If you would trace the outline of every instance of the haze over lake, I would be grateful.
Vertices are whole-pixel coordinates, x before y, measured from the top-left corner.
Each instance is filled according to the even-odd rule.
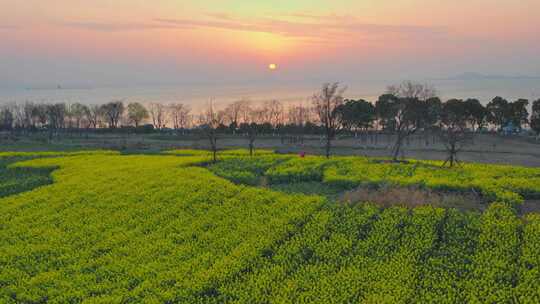
[[[0,88],[0,104],[29,101],[36,102],[67,102],[102,103],[119,99],[128,102],[158,102],[162,103],[181,102],[191,105],[195,109],[205,105],[211,99],[218,105],[245,98],[254,101],[260,101],[276,99],[286,103],[308,103],[311,95],[318,90],[322,83],[285,83],[273,81],[262,84],[253,85],[241,84],[226,84],[200,83],[196,84],[117,86],[106,87],[100,86],[71,86],[62,84],[29,88]],[[422,80],[425,82],[434,85],[442,99],[457,98],[478,98],[484,105],[497,95],[511,100],[522,98],[533,100],[540,98],[540,78],[484,78],[482,79],[450,79]],[[348,87],[345,96],[353,99],[361,98],[371,101],[375,101],[379,95],[383,93],[388,85],[401,82],[400,80],[388,81],[373,80],[354,83],[343,81]]]

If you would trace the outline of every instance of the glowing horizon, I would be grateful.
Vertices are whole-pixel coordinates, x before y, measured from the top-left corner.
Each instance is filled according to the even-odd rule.
[[[240,81],[265,78],[270,63],[275,63],[281,68],[274,70],[285,79],[301,79],[307,76],[331,79],[399,77],[441,77],[470,71],[488,73],[538,76],[540,44],[537,33],[540,21],[535,15],[540,9],[540,1],[527,0],[517,4],[509,0],[498,1],[474,0],[457,4],[453,1],[401,0],[383,3],[379,1],[275,1],[269,2],[240,0],[228,1],[181,1],[163,0],[153,4],[124,0],[111,1],[97,0],[90,5],[83,1],[53,0],[46,1],[34,0],[21,1],[0,0],[0,49],[1,81],[8,84],[58,82],[67,81],[95,83],[142,81],[165,82],[228,78]]]

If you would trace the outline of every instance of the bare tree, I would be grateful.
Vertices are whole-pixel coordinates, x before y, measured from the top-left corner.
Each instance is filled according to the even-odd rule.
[[[30,122],[26,120],[27,117],[25,111],[25,107],[19,104],[14,103],[9,106],[11,108],[11,112],[13,115],[13,120],[14,118],[13,124],[16,129],[25,129],[29,126]]]
[[[287,118],[288,118],[288,123],[290,124],[302,126],[311,121],[311,115],[312,111],[307,107],[303,106],[305,105],[299,104],[301,105],[294,105],[290,107],[289,106]]]
[[[257,108],[250,108],[250,114],[245,116],[242,122],[239,127],[240,132],[246,134],[248,139],[248,145],[250,156],[253,156],[255,148],[254,144],[256,140],[261,129],[261,125],[258,124],[258,122],[261,122],[261,114],[264,110]]]
[[[47,117],[48,119],[47,112],[47,105],[45,104],[35,104],[31,112],[31,116],[32,124],[37,127],[37,126],[44,127],[47,123]]]
[[[124,110],[124,106],[123,101],[113,101],[108,103],[101,106],[101,110],[104,116],[105,116],[110,128],[117,128],[121,117],[122,117]]]
[[[222,111],[217,111],[210,101],[207,107],[199,117],[199,121],[200,127],[206,137],[209,141],[211,150],[213,155],[213,162],[217,162],[217,147],[218,133],[218,129],[222,124],[224,120],[224,116]]]
[[[313,95],[312,99],[315,112],[324,130],[326,143],[325,146],[325,154],[328,159],[330,156],[331,144],[337,133],[342,129],[339,120],[336,109],[342,105],[344,100],[343,94],[347,87],[340,88],[339,83],[335,83],[327,83],[323,85],[321,91]]]
[[[4,130],[11,131],[13,127],[14,119],[14,117],[12,109],[10,106],[2,106],[0,109],[0,130]]]
[[[271,100],[264,103],[260,113],[265,117],[263,118],[265,122],[269,122],[272,126],[276,127],[278,125],[283,123],[284,113],[284,107],[282,103],[280,101],[276,100]]]
[[[49,139],[52,139],[54,133],[58,132],[58,130],[65,127],[65,123],[66,107],[65,103],[57,103],[53,104],[47,105],[47,115],[49,134]]]
[[[239,120],[243,121],[241,122],[246,122],[252,120],[253,118],[253,111],[251,103],[248,99],[245,99],[245,104],[241,107],[239,115]]]
[[[184,129],[188,127],[189,126],[190,114],[191,110],[188,106],[181,103],[173,103],[169,105],[169,107],[173,124],[173,128],[176,130]]]
[[[69,106],[70,117],[71,116],[72,117],[74,125],[77,129],[80,129],[84,123],[87,118],[88,111],[88,107],[86,105],[79,103],[75,103]]]
[[[305,127],[307,123],[312,122],[311,116],[312,112],[309,108],[304,106],[301,104],[299,105],[294,105],[289,108],[287,117],[288,119],[288,124],[292,126],[295,133],[297,133],[298,139],[303,145],[304,139]]]
[[[387,93],[396,96],[400,98],[415,98],[421,100],[427,100],[431,98],[436,97],[437,93],[436,89],[432,85],[416,83],[411,81],[405,81],[398,85],[392,85],[387,88]]]
[[[245,99],[244,99],[237,101],[230,104],[224,109],[225,117],[225,118],[233,130],[233,132],[246,117],[242,115],[245,111],[245,109],[249,107],[249,101]]]
[[[266,122],[270,122],[266,119],[268,118],[267,111],[268,110],[264,107],[250,107],[250,110],[247,116],[245,116],[245,121],[250,121],[258,123],[258,124],[262,124]]]
[[[25,102],[23,107],[25,108],[23,110],[24,114],[24,118],[25,124],[27,128],[35,128],[36,126],[36,124],[33,118],[34,109],[38,106],[31,102]]]
[[[165,127],[166,125],[166,106],[160,103],[151,103],[149,109],[150,115],[152,119],[153,124],[155,129],[161,129]]]
[[[66,103],[65,119],[64,123],[69,132],[74,126],[74,121],[72,109],[72,104],[68,103],[67,105]]]
[[[91,105],[89,106],[88,106],[86,115],[88,120],[88,126],[93,128],[95,129],[101,124],[101,120],[103,115],[103,110],[101,106],[99,105]]]

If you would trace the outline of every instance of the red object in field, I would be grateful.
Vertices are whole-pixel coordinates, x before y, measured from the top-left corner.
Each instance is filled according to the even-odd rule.
[[[302,159],[303,158],[305,157],[305,152],[300,152],[299,155]]]

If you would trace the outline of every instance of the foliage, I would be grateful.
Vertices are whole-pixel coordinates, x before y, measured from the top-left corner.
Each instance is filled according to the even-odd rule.
[[[323,173],[323,166],[329,162],[320,157],[312,156],[303,158],[296,157],[268,169],[265,173],[270,183],[291,183],[311,181],[322,181]]]
[[[520,222],[512,210],[503,204],[496,203],[491,205],[482,217],[482,221],[478,238],[477,250],[472,260],[473,269],[469,278],[466,290],[468,295],[467,301],[471,303],[510,303],[513,298],[513,290],[517,275],[520,239],[519,236]]]
[[[193,149],[182,149],[180,150],[173,150],[165,151],[164,154],[168,154],[180,156],[205,156],[212,157],[212,152],[207,150]],[[219,150],[219,156],[229,158],[232,156],[238,156],[242,157],[250,155],[250,151],[246,149],[231,149],[227,150]],[[259,150],[255,150],[253,154],[256,156],[262,156],[267,155],[274,154],[275,151],[262,149],[257,149]]]
[[[374,159],[358,157],[339,157],[329,160],[323,157],[309,156],[304,158],[293,155],[274,155],[266,154],[252,159],[244,157],[239,158],[232,156],[217,164],[216,169],[223,168],[218,175],[228,178],[236,174],[246,174],[246,179],[265,177],[270,184],[281,184],[305,182],[320,182],[338,189],[349,189],[362,185],[380,186],[381,185],[418,186],[440,191],[476,192],[482,195],[486,201],[491,202],[495,201],[508,203],[513,206],[517,206],[526,198],[534,199],[540,197],[540,169],[515,166],[467,163],[462,163],[459,167],[449,168],[442,167],[443,162],[437,161],[412,161],[401,163],[394,163],[384,159]],[[231,178],[237,182],[244,182]]]
[[[540,298],[538,283],[540,279],[540,219],[537,214],[520,219],[512,206],[523,197],[539,195],[540,169],[491,165],[467,164],[451,169],[440,167],[441,162],[412,161],[398,164],[366,158],[338,157],[331,159],[270,154],[248,157],[246,150],[224,152],[219,162],[206,167],[210,154],[200,151],[173,151],[160,155],[121,155],[107,152],[22,154],[12,153],[0,154],[3,164],[24,160],[1,170],[0,174],[12,174],[21,184],[37,175],[53,180],[0,199],[0,303],[395,303],[536,303]],[[483,214],[424,206],[411,209],[400,207],[382,208],[369,203],[337,204],[322,196],[297,193],[324,193],[315,188],[340,189],[362,184],[416,185],[448,191],[478,190],[494,201]],[[271,190],[246,185],[267,178]]]
[[[217,163],[211,166],[210,170],[217,175],[230,180],[236,183],[240,183],[248,185],[259,185],[261,182],[260,178],[265,174],[266,170],[280,162],[284,161],[291,157],[289,156],[277,157],[273,155],[267,156],[264,155],[259,157],[254,158],[242,156],[228,159]],[[232,153],[227,155],[233,155]]]
[[[408,163],[399,163],[375,162],[368,160],[356,160],[325,167],[323,182],[346,188],[351,188],[358,185],[388,183],[403,186],[420,186],[443,191],[475,191],[480,193],[489,201],[505,202],[514,205],[522,203],[524,196],[534,198],[540,196],[540,169],[513,166],[478,164],[466,163],[457,168],[449,169],[441,167],[442,162],[434,161],[415,161]]]
[[[520,303],[534,303],[540,301],[540,290],[538,287],[538,283],[540,280],[540,215],[536,214],[527,216],[524,229],[523,230],[523,238],[521,252],[521,256],[519,260],[518,282],[516,289],[517,297]]]
[[[8,168],[9,165],[16,162],[28,159],[23,157],[0,157],[0,197],[4,197],[26,191],[28,191],[40,186],[52,183],[50,176],[52,170],[48,169],[15,168]]]
[[[441,130],[439,131],[439,135],[448,153],[448,157],[445,161],[446,164],[448,162],[450,167],[454,167],[454,163],[458,162],[457,155],[466,144],[470,143],[472,136],[467,129],[467,123],[470,118],[470,114],[467,110],[466,103],[461,100],[452,99],[442,104],[440,115],[440,122]]]
[[[237,186],[215,176],[205,169],[187,166],[203,161],[200,157],[83,155],[73,157],[40,159],[18,164],[18,167],[48,168],[59,167],[53,174],[54,184],[0,200],[0,210],[3,217],[0,241],[0,303],[37,303],[51,301],[64,303],[88,301],[104,303],[173,302],[180,303],[195,302],[198,297],[212,294],[216,284],[223,282],[250,267],[253,260],[268,248],[290,235],[322,202],[320,198],[290,196],[273,192]]]
[[[396,133],[396,139],[392,149],[392,159],[397,162],[398,157],[403,154],[402,147],[405,139],[416,132],[420,129],[429,129],[438,121],[441,105],[441,101],[436,95],[435,89],[431,86],[406,81],[398,86],[394,85],[389,87],[386,94],[380,96],[375,106],[383,128],[388,129]]]
[[[473,130],[477,130],[482,128],[486,122],[487,112],[486,108],[482,105],[478,99],[468,99],[464,101],[465,112],[467,113],[468,119],[469,124],[472,126]]]
[[[375,107],[369,102],[361,99],[359,100],[345,100],[343,104],[339,106],[336,110],[338,113],[341,122],[345,129],[351,130],[366,129],[371,127],[375,118]]]
[[[534,101],[532,107],[532,113],[530,121],[530,125],[532,130],[538,135],[540,134],[540,99]]]

